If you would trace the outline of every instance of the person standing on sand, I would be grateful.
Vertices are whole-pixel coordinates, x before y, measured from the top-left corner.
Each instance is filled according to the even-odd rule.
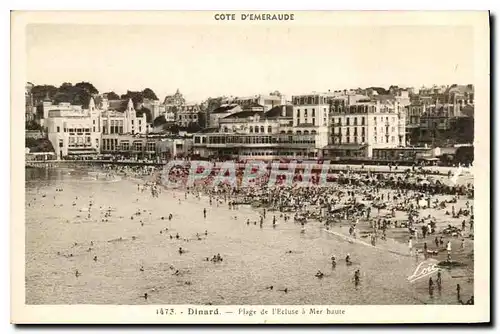
[[[206,208],[204,208],[203,211],[204,218],[206,219]]]
[[[411,236],[408,241],[408,247],[410,256],[414,255],[413,254],[413,244]]]

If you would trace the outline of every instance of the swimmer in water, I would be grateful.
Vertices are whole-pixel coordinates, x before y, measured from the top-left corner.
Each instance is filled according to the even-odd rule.
[[[324,274],[319,270],[318,271],[315,276],[315,277],[319,278],[323,278]]]
[[[97,256],[94,256],[94,259],[93,259],[96,263],[97,261]]]
[[[351,265],[352,263],[350,259],[350,254],[347,254],[346,259],[345,260],[347,265]]]
[[[206,229],[205,231],[205,236],[207,236],[208,235],[208,231]]]
[[[332,256],[331,259],[332,267],[335,267],[336,265],[336,260],[334,256]]]
[[[142,272],[144,272],[144,268],[142,265],[140,268],[141,273]]]
[[[179,254],[183,254],[185,251],[181,248],[183,247],[179,247],[179,251],[178,249]]]
[[[268,290],[273,290],[274,287],[272,285],[265,288]]]
[[[77,270],[75,272],[75,276],[78,277],[82,274]]]

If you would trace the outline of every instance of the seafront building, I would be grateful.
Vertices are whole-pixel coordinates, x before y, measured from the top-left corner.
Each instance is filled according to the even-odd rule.
[[[86,155],[94,155],[100,153],[101,137],[101,122],[100,112],[95,107],[93,99],[89,105],[89,109],[84,109],[64,103],[60,104],[59,108],[51,106],[46,109],[44,107],[44,113],[47,112],[47,117],[44,119],[48,138],[52,145],[58,159],[62,159],[66,157],[70,157]]]
[[[84,156],[95,155],[108,150],[114,150],[118,147],[125,147],[127,141],[132,148],[137,146],[134,141],[123,139],[123,144],[120,136],[127,135],[132,136],[140,134],[146,134],[149,130],[145,113],[140,117],[137,116],[132,101],[129,100],[125,112],[122,113],[111,109],[109,104],[104,105],[105,109],[97,109],[93,98],[91,98],[88,109],[82,109],[81,106],[74,106],[67,103],[62,103],[56,106],[52,105],[44,104],[44,114],[46,111],[47,116],[44,120],[47,131],[47,135],[54,148],[56,154],[59,159],[75,156]]]
[[[324,148],[325,155],[331,158],[340,157],[363,157],[372,158],[374,150],[382,148],[395,148],[407,146],[405,137],[406,131],[406,114],[404,106],[397,100],[389,97],[381,96],[376,96],[372,98],[357,99],[353,101],[334,103],[329,116],[331,120],[330,133],[331,135],[329,145]]]
[[[99,154],[108,154],[139,158],[187,156],[244,160],[255,159],[264,160],[289,159],[358,160],[377,160],[384,161],[393,159],[410,160],[419,157],[435,160],[431,148],[472,144],[474,137],[474,90],[472,85],[462,86],[449,86],[406,90],[392,85],[388,91],[378,87],[363,89],[330,91],[322,93],[316,92],[292,96],[289,103],[281,94],[223,98],[219,107],[209,111],[201,105],[187,103],[178,89],[175,94],[166,97],[163,103],[146,99],[135,107],[131,100],[108,100],[105,94],[90,100],[88,109],[66,103],[54,104],[47,98],[40,103],[41,124],[47,131],[47,136],[54,148],[58,159],[80,156],[95,156]],[[164,115],[167,122],[185,128],[195,124],[203,124],[204,129],[188,137],[162,133],[154,133],[144,113],[138,113],[134,107],[151,109],[153,118]],[[35,108],[30,105],[30,90],[32,86],[26,87],[27,108]]]

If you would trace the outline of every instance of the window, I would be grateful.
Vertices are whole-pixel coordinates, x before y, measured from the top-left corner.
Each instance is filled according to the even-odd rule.
[[[362,139],[362,143],[365,143],[365,137],[363,135]]]
[[[300,109],[297,109],[297,118],[300,118]]]
[[[350,124],[350,120],[348,116],[346,119],[346,126],[349,126]]]
[[[315,108],[312,108],[312,117],[315,117]]]
[[[377,143],[377,137],[375,136],[373,137],[374,143]]]
[[[358,122],[357,121],[357,117],[354,117],[354,124],[356,127]]]
[[[361,125],[365,125],[365,117],[361,117]]]
[[[346,136],[349,136],[350,134],[350,128],[346,128]]]
[[[304,111],[304,117],[308,118],[307,117],[308,115],[307,110],[306,108]]]
[[[365,127],[362,127],[361,129],[361,133],[364,137],[365,133]]]
[[[313,116],[312,120],[312,124],[315,125],[315,119]]]
[[[350,138],[348,135],[346,138],[346,143],[350,143]]]
[[[267,132],[270,133],[272,133],[272,127],[270,126],[268,126]]]
[[[252,133],[253,133],[253,128],[251,125],[249,128],[249,132]]]
[[[60,130],[60,127],[58,125],[57,127],[57,131],[59,134]]]
[[[395,137],[393,136],[391,136],[391,143],[395,143]]]
[[[93,132],[97,131],[96,130],[95,126],[93,126]]]
[[[97,124],[96,123],[94,119],[93,121],[93,125]]]
[[[391,132],[395,132],[395,127],[393,126],[392,125]]]
[[[257,126],[255,126],[255,133],[259,133],[259,127]]]
[[[357,132],[358,128],[356,126],[354,129],[354,136],[357,136],[358,134],[358,130]]]

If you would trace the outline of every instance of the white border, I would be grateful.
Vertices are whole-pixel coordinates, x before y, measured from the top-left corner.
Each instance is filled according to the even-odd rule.
[[[274,9],[286,9],[291,7],[303,9],[325,9],[327,6],[322,5],[318,6],[316,1],[312,0],[297,6],[292,2],[283,3],[278,6],[269,5],[269,1],[253,1],[248,4],[243,3],[242,6],[237,6],[233,3],[225,1],[227,3],[220,5],[211,1],[209,5],[205,2],[199,1],[196,7],[198,9],[239,7],[242,8],[268,9],[271,7]],[[433,1],[419,1],[417,6],[410,4],[406,4],[395,1],[378,1],[376,4],[376,9],[424,9],[452,9],[447,6],[442,6],[446,2],[440,3]],[[108,5],[103,5],[103,1],[91,1],[85,1],[84,7],[82,3],[76,4],[83,9],[110,9],[114,8],[118,9],[122,8],[133,9],[158,8],[158,6],[150,6],[151,1],[145,0],[140,2],[140,4],[122,1],[118,5],[115,3]],[[42,9],[57,8],[77,8],[62,1],[44,1],[42,4],[34,1],[19,1],[14,4],[16,8]],[[328,6],[332,9],[359,9],[375,8],[370,1],[351,1],[342,7],[337,5],[335,8]],[[497,2],[490,1],[485,5],[486,1],[474,1],[473,5],[475,9],[484,9],[491,8],[494,3],[495,7]],[[470,2],[465,5],[460,2],[453,2],[454,9],[470,9]],[[179,8],[186,9],[190,8],[184,1],[182,5],[174,4],[169,6],[169,9]],[[8,203],[9,194],[4,191],[2,196],[2,204]],[[1,35],[8,42],[9,40],[8,28],[7,32]],[[6,88],[9,84],[7,80],[3,93],[8,90]],[[9,130],[2,131],[2,135],[8,134]],[[5,169],[4,171],[3,176],[10,175]],[[3,184],[8,184],[9,180],[8,176]],[[6,137],[1,143],[9,142]],[[2,212],[9,212],[6,206]],[[9,96],[5,96],[4,101],[8,101]],[[2,187],[5,191],[8,187]],[[2,22],[8,22],[7,19]],[[4,53],[7,59],[7,53]],[[6,150],[10,149],[6,146]],[[3,62],[8,64],[8,61]],[[9,235],[5,232],[4,235]],[[8,242],[3,243],[8,245]]]

